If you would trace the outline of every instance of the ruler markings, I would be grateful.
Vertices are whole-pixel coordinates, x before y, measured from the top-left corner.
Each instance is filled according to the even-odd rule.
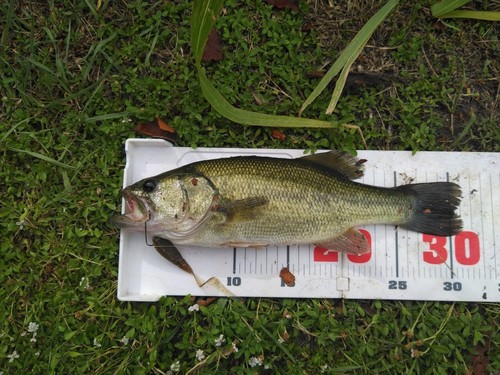
[[[269,265],[268,258],[268,252],[266,247],[265,258],[265,272],[267,276],[268,272],[268,263]]]
[[[396,276],[398,279],[399,275],[399,267],[398,250],[398,240],[399,234],[398,236],[398,231],[396,231],[395,236],[395,260]]]
[[[495,239],[495,227],[494,212],[493,191],[492,180],[492,176],[490,173],[489,177],[490,197],[491,217],[493,238]],[[493,257],[496,258],[496,241],[494,240],[492,245],[493,251]],[[494,265],[495,275],[497,272],[497,263],[495,260]],[[491,278],[491,272],[490,274],[490,280]]]
[[[480,233],[481,241],[481,249],[485,249],[486,245],[484,235],[484,218],[485,214],[483,211],[483,185],[481,182],[481,175],[478,176],[479,186],[479,202],[481,221],[481,235]],[[482,261],[485,273],[486,275],[486,261],[484,258],[483,261]]]
[[[481,175],[478,176],[479,186],[480,206],[481,227],[481,248],[483,249],[487,248],[486,247],[484,232],[484,222],[483,217],[485,216],[483,212],[483,203],[482,201],[483,197],[482,184],[482,180]],[[483,259],[483,265],[485,272],[484,272],[486,275],[486,261],[487,260]]]
[[[377,268],[377,253],[378,253],[375,248],[375,244],[377,243],[377,231],[375,227],[376,226],[372,226],[373,237],[372,246],[371,245],[372,251],[373,267],[375,271]]]
[[[244,248],[244,274],[247,274],[247,248]]]
[[[467,193],[466,195],[468,199],[467,199],[469,206],[469,228],[471,228],[471,229],[475,227],[473,223],[473,204],[472,199],[474,198],[474,194],[471,192],[474,190],[471,186],[471,175],[470,172],[467,176],[468,188]]]
[[[233,274],[237,273],[236,272],[236,248],[233,248]]]
[[[493,268],[495,270],[495,274],[496,276],[497,267],[496,256],[495,225],[494,212],[499,212],[494,209],[493,195],[492,176],[490,173],[488,177],[490,196],[490,202],[489,206],[491,210],[491,225],[493,237],[493,240],[491,244],[492,252],[492,259],[494,259],[493,266],[489,265],[491,262],[488,262],[488,267],[489,269]],[[486,275],[486,257],[484,257],[485,267],[485,277]]]
[[[297,244],[296,248],[297,250],[297,274],[300,274],[301,266],[301,259],[300,255],[301,253],[300,248]]]
[[[398,239],[399,235],[398,234],[397,227],[394,228],[396,228],[395,239],[395,259],[396,275],[397,279],[399,276],[399,268],[398,245]],[[395,188],[397,185],[396,177],[397,179],[396,171],[394,171],[393,174],[393,180],[394,178],[393,184]]]
[[[450,235],[448,238],[448,241],[450,249],[450,257],[449,255],[450,262],[449,266],[450,270],[450,276],[452,280],[456,274],[455,275],[454,268],[453,255],[454,253],[452,237]],[[446,172],[446,181],[449,182],[449,172]]]
[[[311,245],[309,245],[308,248],[308,253],[309,251],[308,258],[308,265],[309,275],[312,273],[310,273],[311,271],[311,260],[313,255],[311,249]],[[305,271],[304,272],[305,274]]]
[[[420,272],[422,267],[423,268],[424,276],[423,276],[425,279],[425,268],[421,262],[421,256],[420,256],[423,252],[422,246],[420,241],[417,241],[417,262],[418,278],[422,277],[421,276]]]
[[[309,276],[311,274],[310,272],[312,268],[311,265],[311,263],[314,249],[313,251],[311,248],[313,246],[309,245],[308,248],[309,252],[308,263]]]

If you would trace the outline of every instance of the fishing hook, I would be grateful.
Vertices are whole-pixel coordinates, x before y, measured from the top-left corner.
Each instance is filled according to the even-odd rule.
[[[151,213],[152,212],[148,211],[148,219],[144,222],[145,234],[145,242],[147,246],[154,246],[153,242],[152,244],[148,243],[147,224],[147,223],[151,218]]]

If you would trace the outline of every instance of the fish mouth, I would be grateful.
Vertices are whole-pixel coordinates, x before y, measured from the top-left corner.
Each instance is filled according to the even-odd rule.
[[[140,226],[143,228],[144,223],[149,220],[150,216],[147,208],[145,203],[139,198],[133,194],[126,188],[122,190],[121,194],[124,200],[124,210],[123,214],[114,216],[110,219],[111,224],[119,228],[132,228]]]

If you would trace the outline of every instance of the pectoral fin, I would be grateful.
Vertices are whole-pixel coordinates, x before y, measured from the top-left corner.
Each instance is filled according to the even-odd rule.
[[[252,197],[224,202],[221,202],[221,204],[215,207],[216,210],[226,215],[226,219],[225,224],[228,224],[241,221],[246,221],[254,219],[259,213],[260,209],[267,205],[269,202],[268,198],[259,196],[257,197]]]
[[[345,253],[355,254],[359,255],[364,254],[370,252],[370,245],[368,241],[364,235],[358,230],[352,227],[341,235],[334,238],[330,240],[314,244],[327,249]]]

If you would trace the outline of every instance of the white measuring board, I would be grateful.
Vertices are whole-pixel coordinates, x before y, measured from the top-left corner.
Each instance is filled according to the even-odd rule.
[[[271,245],[265,249],[178,247],[181,254],[203,280],[216,276],[235,296],[250,297],[297,297],[424,300],[500,302],[500,190],[500,153],[419,152],[414,155],[405,151],[359,151],[358,157],[366,159],[364,177],[356,180],[366,184],[389,187],[418,182],[451,181],[462,186],[462,200],[459,211],[464,223],[464,231],[454,237],[440,237],[413,232],[385,225],[371,225],[360,228],[370,240],[372,252],[361,256],[341,254],[309,245],[276,247]],[[216,296],[223,294],[210,285],[199,289],[193,277],[170,263],[145,243],[144,234],[122,230],[120,240],[118,287],[118,299],[132,301],[155,301],[165,295],[179,295]],[[166,141],[147,139],[128,139],[126,144],[127,159],[124,174],[124,187],[141,179],[200,160],[241,155],[254,155],[293,158],[303,156],[303,150],[222,149],[208,148],[195,149],[174,147]],[[286,286],[279,277],[280,270],[287,266],[296,278],[294,287]]]

